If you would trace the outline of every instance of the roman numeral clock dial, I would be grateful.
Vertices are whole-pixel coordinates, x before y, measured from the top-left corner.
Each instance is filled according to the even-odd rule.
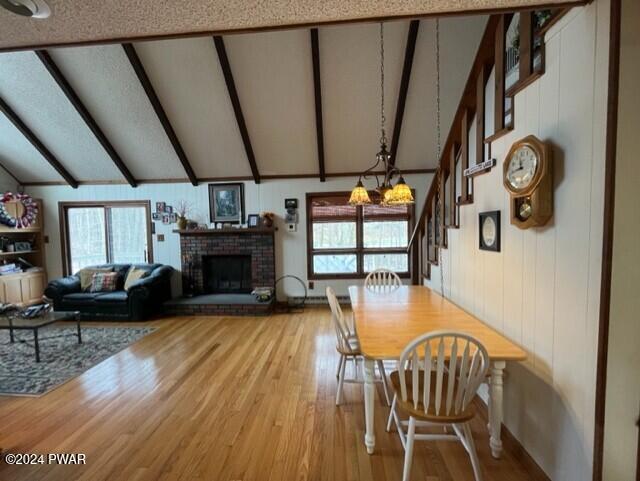
[[[524,138],[514,143],[505,158],[503,168],[503,183],[510,195],[510,214],[511,224],[523,229],[542,226],[548,222],[553,213],[553,173],[552,152],[550,146],[531,135]]]

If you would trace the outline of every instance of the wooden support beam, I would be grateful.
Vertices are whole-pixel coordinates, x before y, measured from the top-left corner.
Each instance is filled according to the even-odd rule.
[[[254,153],[246,125],[245,119],[242,110],[234,80],[223,39],[221,36],[214,36],[213,39],[230,98],[247,157],[250,166],[254,181],[256,184],[260,183],[261,177],[257,165]]]
[[[495,85],[494,108],[494,133],[499,133],[505,129],[505,60],[506,22],[506,15],[500,15],[495,35],[495,52],[494,56],[495,62]]]
[[[65,180],[70,187],[77,188],[78,186],[78,182],[66,169],[29,128],[10,107],[1,97],[0,99],[0,110],[34,147]]]
[[[405,107],[412,68],[417,38],[420,22],[419,20],[412,20],[410,23],[405,50],[404,62],[403,67],[399,91],[390,151],[392,155],[390,163],[395,166]]]
[[[486,86],[489,76],[491,68],[483,65],[478,74],[476,89],[476,155],[475,164],[484,162],[484,153],[486,131],[485,126],[486,100]]]
[[[35,53],[41,62],[57,84],[77,112],[98,141],[107,153],[123,176],[132,187],[137,187],[137,181],[127,167],[113,146],[83,103],[46,50],[36,50]]]
[[[526,82],[529,77],[533,72],[533,11],[524,11],[519,13],[519,73],[518,82]]]
[[[322,108],[321,82],[320,65],[319,40],[318,31],[317,27],[310,30],[314,86],[315,109],[316,121],[317,150],[318,154],[319,172],[320,181],[323,182],[326,180],[325,169],[324,146],[323,121]]]
[[[461,179],[460,196],[457,201],[457,205],[463,205],[471,203],[471,197],[469,188],[472,178],[465,177],[464,172],[469,166],[470,162],[469,155],[469,120],[470,114],[469,109],[465,109],[461,121],[460,127],[461,133],[460,149],[461,167],[460,171]]]
[[[163,107],[137,54],[133,45],[125,42],[122,46],[158,118],[166,134],[192,185],[198,186],[198,179],[170,122]]]
[[[449,222],[447,223],[447,227],[452,228],[459,228],[458,215],[458,210],[456,186],[457,182],[456,160],[459,152],[459,146],[455,145],[450,151],[449,168],[449,180],[450,188],[448,193],[449,197]],[[468,118],[466,112],[464,118]],[[463,175],[462,178],[464,180]]]

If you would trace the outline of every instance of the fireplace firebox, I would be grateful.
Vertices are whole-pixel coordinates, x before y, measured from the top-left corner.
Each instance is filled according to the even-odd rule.
[[[208,294],[245,293],[250,293],[252,290],[252,262],[251,255],[208,255],[202,257],[203,279],[203,284],[204,292]]]

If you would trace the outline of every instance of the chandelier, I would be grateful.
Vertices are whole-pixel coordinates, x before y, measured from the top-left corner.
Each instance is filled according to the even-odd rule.
[[[381,89],[381,126],[380,149],[376,155],[376,163],[361,174],[356,185],[350,194],[349,205],[363,205],[372,203],[371,199],[367,190],[364,186],[362,180],[372,176],[376,179],[376,190],[379,194],[379,201],[381,205],[403,205],[415,203],[411,189],[405,182],[401,172],[391,161],[392,155],[387,148],[387,141],[385,129],[384,96],[384,26],[381,21],[380,26],[380,67]],[[385,173],[381,183],[378,173],[381,169]],[[397,175],[398,181],[393,186],[392,181]]]

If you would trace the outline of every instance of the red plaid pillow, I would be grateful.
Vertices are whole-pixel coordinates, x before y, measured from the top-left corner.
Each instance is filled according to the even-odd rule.
[[[91,285],[89,291],[93,293],[100,292],[111,292],[116,290],[118,276],[118,272],[98,272],[93,274],[92,279]]]

